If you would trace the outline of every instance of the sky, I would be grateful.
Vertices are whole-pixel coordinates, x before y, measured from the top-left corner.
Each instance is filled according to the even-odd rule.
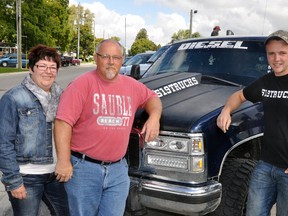
[[[157,45],[159,44],[162,46],[170,42],[172,35],[180,30],[190,29],[190,23],[192,23],[192,32],[198,32],[203,36],[210,36],[212,30],[217,24],[222,28],[218,36],[225,36],[227,30],[233,31],[235,35],[267,35],[279,29],[288,30],[288,5],[287,0],[190,0],[102,0],[98,1],[94,0],[70,0],[69,5],[76,5],[81,4],[85,9],[89,9],[95,16],[95,36],[98,38],[108,38],[115,36],[121,38],[120,43],[129,50],[137,34],[143,28],[145,28],[149,39]]]

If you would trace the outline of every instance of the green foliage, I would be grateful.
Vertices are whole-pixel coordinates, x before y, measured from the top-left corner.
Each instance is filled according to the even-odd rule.
[[[175,32],[171,38],[172,39],[171,42],[178,40],[186,39],[189,38],[190,31],[188,30],[184,30],[180,29],[176,34]]]
[[[190,31],[189,29],[185,30],[181,29],[176,33],[175,32],[171,38],[171,43],[173,43],[175,41],[179,40],[188,39],[190,36]],[[196,32],[192,34],[192,38],[202,37],[201,36],[199,32],[198,32]]]
[[[23,52],[38,44],[43,44],[55,47],[59,47],[64,51],[70,41],[69,42],[70,29],[67,24],[67,20],[69,15],[69,0],[30,0],[21,0],[21,7],[22,49]],[[0,40],[10,43],[17,44],[16,16],[16,0],[1,0],[0,5],[0,26],[1,30],[0,35]]]
[[[192,34],[192,38],[197,38],[201,37],[201,34],[198,32],[196,32]]]
[[[119,41],[122,39],[116,36],[113,36],[109,38],[115,40],[119,42]]]
[[[135,39],[135,41],[139,39],[148,39],[147,30],[144,28],[142,28],[138,33]]]
[[[85,61],[88,57],[89,56],[93,54],[95,49],[96,43],[96,38],[94,38],[94,16],[91,12],[90,10],[84,10],[84,8],[80,5],[77,6],[73,5],[70,7],[70,11],[69,24],[71,31],[71,41],[67,50],[69,54],[70,53],[77,53],[78,51],[78,30],[79,32],[80,45],[79,48],[79,57],[83,59]]]
[[[32,47],[38,44],[43,44],[57,48],[62,53],[77,53],[78,49],[78,28],[80,39],[79,54],[84,60],[93,54],[97,45],[104,38],[95,38],[94,35],[95,31],[94,14],[89,10],[85,10],[80,4],[69,7],[69,0],[21,0],[22,30],[22,53],[28,50]],[[16,0],[0,0],[0,41],[16,45],[17,43],[16,18]],[[150,50],[158,50],[162,45],[157,45],[148,38],[147,30],[143,27],[137,34],[129,52],[129,55],[133,55]],[[189,37],[189,30],[180,30],[171,37],[172,41],[177,40],[184,39]],[[201,37],[201,35],[197,32],[192,35],[192,37]],[[120,38],[116,36],[112,36],[111,38],[120,41]]]
[[[149,50],[152,51],[150,50],[154,51],[158,49],[158,45],[157,47],[156,44],[149,39],[148,40],[147,30],[144,28],[142,28],[138,33],[134,42],[131,47],[131,50],[129,50],[129,55],[134,55],[140,53],[142,53]]]
[[[26,72],[29,70],[27,69],[23,69],[15,68],[1,67],[0,68],[0,73],[5,73],[20,72]]]
[[[129,55],[133,55],[144,52],[150,50],[155,51],[157,49],[157,45],[156,47],[155,43],[148,39],[142,38],[137,40],[132,44],[131,49],[129,53]]]
[[[0,3],[0,30],[1,28],[0,35],[0,41],[2,40],[3,42],[10,43],[16,43],[17,37],[15,26],[16,26],[16,17],[15,4],[16,4],[15,0],[1,0]]]

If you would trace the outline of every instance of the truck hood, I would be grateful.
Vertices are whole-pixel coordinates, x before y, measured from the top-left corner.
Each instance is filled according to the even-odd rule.
[[[163,111],[161,119],[161,130],[180,132],[190,132],[192,127],[197,127],[197,121],[206,115],[218,109],[218,113],[221,107],[223,106],[230,95],[241,88],[241,86],[217,79],[204,77],[199,73],[179,73],[176,72],[172,73],[167,73],[154,76],[139,80],[158,94],[162,102],[163,107]],[[142,116],[142,117],[136,116],[135,121],[136,124],[143,124],[140,120],[145,115],[142,111],[137,114]]]

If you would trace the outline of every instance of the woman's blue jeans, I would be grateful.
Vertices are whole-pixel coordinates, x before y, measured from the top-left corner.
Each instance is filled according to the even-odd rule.
[[[126,200],[128,195],[130,183],[128,172],[128,167],[126,159],[123,159],[119,162],[108,165],[103,165],[83,160],[72,155],[71,160],[73,167],[73,177],[65,185],[68,196],[69,207],[71,216],[123,216],[125,210]]]
[[[270,216],[272,206],[276,203],[276,216],[288,216],[288,174],[284,173],[285,169],[281,169],[263,161],[259,161],[254,170],[251,177],[249,188],[246,216]]]
[[[69,214],[67,195],[64,187],[64,183],[61,183],[56,180],[54,173],[49,174],[33,175],[23,175],[24,185],[27,191],[27,199],[17,199],[11,196],[11,192],[8,192],[9,197],[12,207],[14,216],[36,216],[38,215],[41,199],[46,204],[52,216],[68,216]]]

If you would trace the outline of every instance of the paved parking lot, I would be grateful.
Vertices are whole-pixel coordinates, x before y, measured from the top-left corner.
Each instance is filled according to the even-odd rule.
[[[10,202],[9,201],[7,193],[6,194],[4,186],[1,182],[0,184],[0,216],[13,216],[13,214]],[[39,216],[48,216],[50,215],[48,210],[44,203],[41,203],[42,205]],[[1,179],[2,174],[0,171],[0,177]]]
[[[13,215],[10,203],[8,199],[8,197],[5,191],[4,187],[2,183],[0,183],[0,204],[1,202],[0,209],[0,216],[13,216]],[[40,212],[39,216],[48,216],[49,214],[48,210],[44,204],[42,203],[41,211]],[[271,216],[276,216],[276,214],[275,207],[274,207],[271,212]],[[0,171],[0,179],[2,175]],[[157,216],[159,216],[158,214]]]

